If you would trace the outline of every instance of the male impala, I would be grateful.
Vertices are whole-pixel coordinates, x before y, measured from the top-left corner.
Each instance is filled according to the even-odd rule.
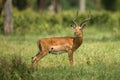
[[[75,37],[57,37],[49,38],[45,38],[38,40],[37,45],[38,43],[39,50],[38,54],[37,54],[33,57],[32,58],[32,64],[37,63],[38,66],[38,61],[42,58],[49,53],[57,54],[65,52],[69,53],[68,54],[70,64],[73,65],[73,52],[77,49],[79,48],[83,41],[83,31],[82,31],[85,25],[86,25],[85,22],[90,20],[91,18],[89,15],[87,19],[86,19],[82,22],[81,22],[80,26],[75,22],[75,18],[73,21],[75,25],[71,27],[75,28],[74,29],[74,31]]]

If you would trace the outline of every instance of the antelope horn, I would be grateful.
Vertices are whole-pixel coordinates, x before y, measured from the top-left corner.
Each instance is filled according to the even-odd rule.
[[[78,11],[77,9],[76,16],[73,20],[73,22],[76,26],[78,24],[75,22],[78,17]]]
[[[88,15],[88,18],[84,20],[80,23],[80,26],[84,25],[83,24],[91,19],[91,15]]]
[[[76,26],[78,24],[74,21],[78,18],[75,18],[73,21],[73,22]]]

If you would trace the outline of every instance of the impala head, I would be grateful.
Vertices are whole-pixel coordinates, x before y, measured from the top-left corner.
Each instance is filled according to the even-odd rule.
[[[91,15],[88,15],[88,18],[87,18],[80,23],[80,25],[79,25],[74,21],[78,18],[76,17],[73,21],[74,25],[71,25],[71,28],[72,26],[75,31],[74,33],[75,35],[76,36],[80,36],[84,33],[82,31],[86,25],[86,22],[90,20],[91,19]]]

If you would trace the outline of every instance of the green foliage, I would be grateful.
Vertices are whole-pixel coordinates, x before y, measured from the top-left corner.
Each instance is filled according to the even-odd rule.
[[[115,11],[116,9],[116,5],[115,7],[117,0],[103,0],[101,1],[105,9],[108,10]]]
[[[33,8],[35,8],[36,10],[37,4],[37,0],[27,0],[27,4],[29,5],[26,6]]]
[[[0,21],[0,33],[3,33],[3,27],[4,29],[3,24],[3,16],[1,16]]]
[[[54,31],[52,29],[54,28],[54,30],[55,30],[59,31],[54,27],[58,27],[61,25],[61,16],[44,12],[45,13],[39,13],[41,14],[34,12],[30,11],[32,10],[27,10],[25,11],[24,11],[20,13],[18,13],[14,15],[14,19],[15,33],[21,34],[22,32],[22,34],[31,33],[44,33],[44,31],[46,31],[45,34],[46,32],[51,33],[53,31],[54,34]]]
[[[102,0],[101,2],[104,8],[105,9],[109,11],[119,11],[120,9],[120,5],[119,7],[120,1],[118,0]]]
[[[33,78],[31,74],[32,72],[32,68],[28,67],[25,62],[24,63],[21,57],[13,57],[11,60],[4,57],[0,57],[0,79],[3,80],[27,80],[25,79],[33,80]]]
[[[78,7],[79,3],[78,5],[78,0],[74,0],[73,2],[73,0],[69,0],[69,2],[66,0],[60,0],[61,4],[62,4],[62,8],[67,9],[71,7],[71,8]]]
[[[19,9],[20,10],[22,10],[26,8],[28,3],[27,4],[27,0],[13,0],[13,5]]]
[[[61,36],[66,36],[68,33],[69,35],[74,31],[71,31],[67,29],[62,28],[62,29],[61,33],[53,35],[46,35],[42,34],[32,35],[18,35],[8,36],[0,35],[0,45],[2,46],[0,49],[0,80],[93,80],[91,79],[98,80],[119,80],[120,76],[120,53],[119,55],[120,49],[120,45],[117,44],[120,44],[120,33],[114,33],[114,31],[108,30],[110,31],[102,30],[101,30],[94,26],[95,27],[89,27],[88,25],[84,31],[84,41],[80,48],[74,52],[74,59],[75,65],[72,67],[69,66],[68,55],[67,53],[62,54],[57,56],[55,55],[49,54],[39,61],[39,69],[37,70],[31,68],[31,57],[35,55],[36,55],[37,51],[38,51],[37,44],[37,40],[42,37]]]
[[[114,27],[112,26],[118,24],[119,23],[118,20],[120,16],[116,13],[114,14],[107,12],[101,12],[97,13],[93,13],[92,17],[93,17],[91,21],[91,24],[95,25],[94,24],[102,26],[102,25],[106,26],[110,26],[108,27],[110,28]],[[114,16],[114,20],[113,18]],[[111,25],[112,23],[113,25]],[[116,15],[118,16],[115,16]],[[115,21],[115,19],[116,19],[116,20]]]
[[[120,1],[120,0],[117,0],[116,5],[117,10],[120,11],[120,5],[119,7]]]
[[[14,21],[14,33],[18,35],[12,35],[8,36],[0,35],[0,46],[2,46],[0,49],[0,80],[119,80],[120,76],[120,56],[119,51],[120,53],[120,44],[120,32],[119,34],[120,26],[120,17],[119,12],[114,13],[106,12],[97,12],[91,11],[92,16],[92,20],[88,22],[88,24],[85,30],[84,31],[84,41],[82,45],[78,50],[74,52],[74,58],[75,66],[71,67],[69,65],[68,59],[68,55],[64,54],[57,56],[50,54],[46,56],[40,62],[40,67],[38,70],[34,70],[31,66],[31,57],[35,55],[36,54],[38,50],[36,41],[40,38],[42,37],[61,36],[72,36],[73,32],[69,27],[70,24],[73,24],[72,20],[76,15],[76,10],[64,11],[61,13],[56,15],[56,14],[49,12],[33,12],[32,10],[28,9],[24,11],[19,12],[21,11],[13,10],[15,11],[13,15]],[[85,12],[86,13],[79,13],[77,21],[78,24],[87,17],[89,13]],[[3,18],[4,17],[0,18],[0,33],[2,33],[3,27]],[[13,56],[15,55],[20,55],[18,56]]]
[[[72,21],[73,19],[76,15],[76,11],[74,10],[68,11],[64,11],[60,14],[56,15],[52,13],[48,12],[50,13],[45,12],[41,13],[32,12],[31,10],[27,10],[25,11],[14,15],[14,21],[15,33],[22,32],[23,34],[30,33],[35,33],[39,34],[38,33],[42,34],[43,33],[44,35],[44,32],[49,34],[53,34],[57,32],[61,31],[62,27],[63,28],[71,27],[69,26],[74,23]],[[92,11],[91,13],[92,17],[92,20],[89,22],[88,22],[90,26],[95,25],[96,25],[101,28],[108,29],[110,29],[110,27],[113,31],[113,28],[119,28],[119,21],[120,17],[119,12],[113,13],[103,11],[101,12],[96,12]],[[78,24],[87,17],[89,13],[87,12],[83,13],[80,13],[78,17],[77,22]]]
[[[102,9],[104,8],[105,10],[114,11],[119,11],[120,9],[120,5],[119,7],[120,1],[118,0],[86,0],[86,9],[90,9],[88,10],[97,8]],[[19,10],[23,10],[27,7],[31,7],[32,8],[37,9],[38,5],[37,7],[37,0],[13,0],[13,3],[14,7],[18,8]],[[79,0],[68,0],[70,1],[64,0],[59,0],[62,7],[62,9],[77,8],[79,7]],[[47,0],[43,2],[45,4],[43,4],[45,8],[44,9],[48,7],[51,3],[51,1],[49,0]],[[95,1],[98,2],[96,5]]]
[[[15,9],[14,10],[13,18],[14,20],[14,33],[17,34],[25,35],[26,34],[53,34],[58,33],[63,29],[61,28],[66,28],[70,27],[71,24],[73,24],[72,20],[73,20],[75,16],[76,18],[76,10],[70,10],[64,11],[58,14],[57,15],[51,12],[46,11],[40,12],[34,12],[33,10],[29,9],[23,11],[19,11]],[[119,29],[120,23],[120,17],[119,12],[111,13],[112,12],[107,12],[103,11],[99,12],[91,11],[92,18],[88,23],[88,25],[93,26],[95,25],[96,26],[99,28],[115,30],[115,31]],[[86,18],[87,18],[89,13],[87,12],[83,12],[85,13],[79,13],[77,20],[76,20],[79,25],[80,23],[80,22]],[[0,18],[0,33],[2,33],[3,29],[3,18]]]

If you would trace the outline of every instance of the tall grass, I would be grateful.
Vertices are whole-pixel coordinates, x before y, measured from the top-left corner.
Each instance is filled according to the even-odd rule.
[[[108,32],[95,28],[96,27],[90,28],[86,27],[86,29],[84,31],[84,41],[82,45],[78,50],[74,52],[74,59],[75,65],[72,67],[69,66],[68,56],[67,53],[63,54],[57,56],[50,54],[44,57],[39,63],[39,68],[40,69],[36,70],[33,68],[31,68],[31,57],[35,55],[36,54],[38,50],[36,42],[39,38],[45,37],[58,36],[72,35],[72,31],[68,29],[64,29],[65,32],[61,33],[62,34],[48,35],[35,35],[13,36],[15,35],[10,36],[6,36],[0,35],[0,46],[2,46],[0,49],[0,80],[69,80],[67,79],[72,80],[119,80],[120,74],[120,57],[120,48],[119,50],[120,44],[120,40],[119,36],[117,37],[115,36],[120,34],[116,33],[111,32],[113,31],[106,31]],[[69,33],[66,32],[69,30]]]
[[[28,67],[28,65],[24,62],[22,60],[20,56],[18,57],[13,57],[12,59],[4,57],[0,57],[0,79],[3,80],[27,80],[25,79],[33,80],[33,76],[31,75],[32,73],[32,68]]]
[[[69,66],[67,54],[64,54],[56,56],[51,54],[52,55],[48,55],[40,61],[40,65],[38,70],[34,70],[30,65],[30,61],[32,54],[28,52],[24,53],[24,57],[16,56],[18,57],[8,57],[10,58],[4,57],[6,56],[0,58],[0,79],[3,80],[28,80],[26,79],[33,80],[52,80],[50,79],[57,80],[55,79],[60,80],[62,79],[65,80],[87,80],[95,79],[93,80],[119,80],[120,74],[119,76],[120,70],[120,56],[119,51],[120,53],[119,45],[118,45],[120,42],[97,42],[93,43],[84,43],[79,50],[77,50],[74,54],[74,56],[75,66],[71,67]],[[32,52],[35,52],[31,50],[29,50]],[[26,45],[25,43],[24,45]],[[28,55],[29,53],[29,57]],[[32,47],[31,48],[32,50]]]

